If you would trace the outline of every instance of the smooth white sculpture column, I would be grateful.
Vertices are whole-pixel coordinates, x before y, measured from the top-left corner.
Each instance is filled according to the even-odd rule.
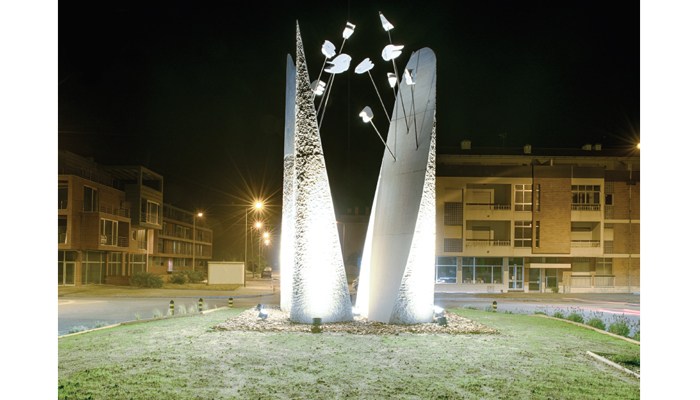
[[[294,195],[295,221],[293,287],[290,314],[290,321],[301,323],[312,323],[313,318],[321,318],[324,323],[352,320],[351,302],[345,272],[323,152],[320,139],[316,113],[300,32],[297,23],[296,92],[294,144]]]
[[[435,134],[436,61],[434,52],[427,47],[412,54],[406,68],[411,71],[409,78],[416,83],[409,86],[405,74],[401,74],[402,80],[399,86],[399,96],[395,102],[386,143],[392,149],[396,159],[385,149],[363,253],[357,301],[360,313],[373,321],[404,324],[431,322],[433,318],[435,231]]]
[[[286,79],[285,118],[284,165],[282,224],[281,235],[280,268],[280,306],[282,311],[289,312],[291,308],[293,267],[294,267],[294,236],[295,232],[294,197],[294,138],[295,120],[294,116],[296,96],[296,70],[291,55],[287,54]]]

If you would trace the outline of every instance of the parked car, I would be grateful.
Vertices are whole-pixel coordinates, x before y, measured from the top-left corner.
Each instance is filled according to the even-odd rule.
[[[265,267],[261,275],[261,278],[271,278],[272,267]]]

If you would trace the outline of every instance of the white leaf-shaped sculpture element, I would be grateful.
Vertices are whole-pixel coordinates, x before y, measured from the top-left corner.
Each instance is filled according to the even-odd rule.
[[[342,35],[344,39],[348,39],[354,32],[355,25],[349,22],[348,21]]]
[[[396,58],[401,55],[401,50],[405,47],[402,45],[395,45],[389,44],[383,49],[382,54],[382,58],[386,61],[388,61]]]
[[[416,81],[416,74],[415,70],[411,69],[405,69],[404,74],[404,81],[405,81],[407,85],[415,85]]]
[[[335,45],[329,41],[327,39],[322,46],[322,52],[326,58],[331,58],[335,56]]]
[[[322,95],[325,90],[326,84],[326,83],[321,80],[317,80],[313,82],[312,81],[311,88],[312,90],[316,96],[318,96]]]
[[[326,68],[324,71],[334,74],[342,73],[348,70],[350,66],[351,58],[348,54],[341,54],[331,61],[329,61],[330,67]]]
[[[370,70],[374,67],[374,65],[369,58],[365,58],[361,63],[357,65],[355,69],[355,73],[360,74],[362,74]]]
[[[394,26],[385,18],[381,12],[379,12],[380,19],[383,27],[385,31],[388,31],[394,28]]]

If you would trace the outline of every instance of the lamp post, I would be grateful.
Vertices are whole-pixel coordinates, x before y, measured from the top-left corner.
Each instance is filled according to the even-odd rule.
[[[193,215],[193,272],[195,269],[195,259],[196,249],[195,251],[196,245],[196,221],[198,217],[202,217],[203,215],[204,214],[200,212],[195,215]]]

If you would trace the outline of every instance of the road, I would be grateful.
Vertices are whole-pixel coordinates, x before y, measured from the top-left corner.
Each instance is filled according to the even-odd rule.
[[[136,320],[137,313],[143,319],[152,318],[156,309],[160,310],[163,315],[167,315],[170,299],[166,298],[82,297],[63,297],[58,299],[58,335],[66,334],[72,327],[81,325],[91,328],[99,321],[111,324]],[[603,320],[611,320],[613,315],[624,315],[634,324],[640,321],[640,305],[623,301],[605,301],[592,299],[587,295],[587,299],[577,298],[575,294],[564,300],[538,300],[535,295],[527,299],[498,299],[486,298],[471,294],[453,294],[435,293],[435,304],[444,308],[454,308],[470,305],[482,310],[496,299],[499,312],[509,311],[522,314],[531,314],[537,311],[547,311],[550,315],[557,309],[579,308],[586,313],[594,311],[603,312]],[[234,307],[252,307],[258,304],[271,305],[279,305],[279,290],[272,295],[264,296],[234,298]],[[196,308],[199,297],[174,298],[176,315],[180,305]],[[228,298],[211,298],[203,297],[209,307],[228,307]]]
[[[72,298],[58,298],[58,335],[67,334],[72,327],[83,325],[91,329],[97,322],[105,322],[112,324],[136,320],[136,314],[142,319],[153,318],[156,309],[161,311],[162,315],[167,315],[171,298],[139,298],[93,297],[89,298],[83,297],[76,297]],[[279,294],[269,296],[234,298],[234,307],[253,307],[260,303],[267,305],[279,305]],[[199,297],[183,298],[173,298],[176,316],[179,306],[183,305],[188,308],[197,306]],[[211,308],[218,307],[228,307],[228,298],[205,298],[204,302]]]

